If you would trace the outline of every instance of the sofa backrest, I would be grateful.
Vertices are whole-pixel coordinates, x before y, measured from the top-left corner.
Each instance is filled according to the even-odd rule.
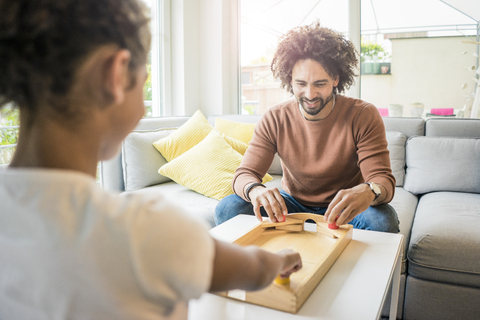
[[[392,169],[397,181],[397,186],[402,186],[405,178],[405,161],[406,157],[405,152],[405,142],[408,138],[418,136],[435,136],[440,137],[451,136],[467,138],[480,138],[480,119],[452,119],[434,118],[426,121],[421,118],[403,118],[385,117],[383,119],[387,133]],[[122,152],[118,156],[111,160],[100,163],[101,169],[101,176],[104,188],[111,190],[125,191],[125,175],[124,171],[125,165]],[[191,117],[161,117],[159,118],[146,118],[141,120],[135,129],[136,132],[153,132],[159,129],[172,128],[177,128],[186,122]],[[215,127],[215,118],[219,117],[228,120],[246,123],[257,123],[261,116],[255,115],[221,115],[208,117],[208,121]],[[269,172],[276,174],[281,174],[281,165],[280,158],[276,156]],[[126,139],[122,144],[121,150],[124,151],[129,148],[129,139]],[[422,151],[415,149],[415,153]],[[156,133],[151,134],[153,137]]]
[[[161,183],[169,179],[157,174],[152,175],[151,172],[155,172],[159,169],[152,170],[153,167],[160,167],[165,161],[157,151],[152,146],[150,154],[145,154],[146,146],[163,137],[164,134],[172,133],[168,129],[174,130],[184,124],[191,117],[160,117],[156,118],[142,118],[134,130],[122,143],[119,155],[110,160],[101,162],[100,165],[100,174],[103,187],[108,190],[117,191],[135,190],[141,187]],[[223,115],[221,116],[211,116],[207,119],[215,127],[215,118],[220,117],[228,120],[246,123],[257,123],[261,116],[237,115]],[[280,158],[276,156],[269,171],[270,174],[282,174]],[[141,155],[135,152],[137,150],[143,150]]]
[[[220,118],[232,121],[240,122],[245,123],[256,123],[260,120],[261,116],[262,115],[239,115],[231,114],[229,115],[213,115],[208,117],[208,120],[212,126],[215,126],[215,120],[216,118]]]
[[[406,118],[385,117],[381,119],[383,119],[386,131],[390,131],[401,132],[408,138],[412,136],[421,136],[425,135],[425,120],[421,118]],[[214,127],[215,123],[215,118],[219,117],[227,120],[248,123],[257,123],[261,116],[259,115],[214,115],[207,118]]]
[[[400,132],[404,134],[408,138],[412,136],[421,136],[425,135],[425,120],[421,118],[412,118],[404,117],[406,118],[394,117],[383,117],[383,119],[386,131],[391,131]]]
[[[425,136],[450,137],[475,138],[480,138],[480,119],[446,118],[431,118],[426,121],[425,128]]]

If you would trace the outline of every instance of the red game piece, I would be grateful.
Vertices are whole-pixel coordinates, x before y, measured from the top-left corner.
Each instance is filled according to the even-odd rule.
[[[328,228],[333,229],[337,229],[340,227],[338,226],[334,223],[332,224],[328,224]],[[335,222],[337,219],[336,217]]]
[[[333,229],[338,229],[339,227],[334,223],[332,224],[328,224],[328,228]]]

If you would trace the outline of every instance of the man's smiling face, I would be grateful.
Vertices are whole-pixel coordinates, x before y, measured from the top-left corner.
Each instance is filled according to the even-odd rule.
[[[329,104],[333,98],[333,89],[338,83],[338,76],[335,80],[327,73],[321,64],[314,60],[308,59],[297,61],[292,70],[292,86],[293,92],[296,98],[305,114],[303,115],[309,120],[323,119],[330,113],[331,109]],[[328,104],[329,108],[325,108]]]

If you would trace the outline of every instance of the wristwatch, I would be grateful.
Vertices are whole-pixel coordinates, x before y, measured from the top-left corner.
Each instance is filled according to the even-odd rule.
[[[365,184],[369,185],[371,190],[375,195],[374,202],[381,194],[381,190],[378,184],[371,182],[365,182]]]

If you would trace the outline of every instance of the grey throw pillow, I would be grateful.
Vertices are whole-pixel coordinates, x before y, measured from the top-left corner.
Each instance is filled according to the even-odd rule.
[[[387,131],[386,136],[388,144],[388,149],[390,153],[390,160],[392,172],[396,180],[396,186],[399,187],[403,186],[404,182],[405,172],[405,145],[407,138],[403,133],[394,131]]]
[[[414,194],[423,194],[431,192],[442,191],[480,193],[480,139],[433,137],[412,137],[407,141],[406,148],[406,163],[407,167],[404,186],[404,189]]]
[[[165,182],[172,180],[158,173],[158,169],[167,162],[163,156],[153,147],[153,142],[166,137],[176,130],[176,128],[170,128],[168,129],[160,129],[156,131],[135,131],[129,134],[122,143],[122,164],[124,176],[124,181],[125,191],[130,191],[135,190]]]

